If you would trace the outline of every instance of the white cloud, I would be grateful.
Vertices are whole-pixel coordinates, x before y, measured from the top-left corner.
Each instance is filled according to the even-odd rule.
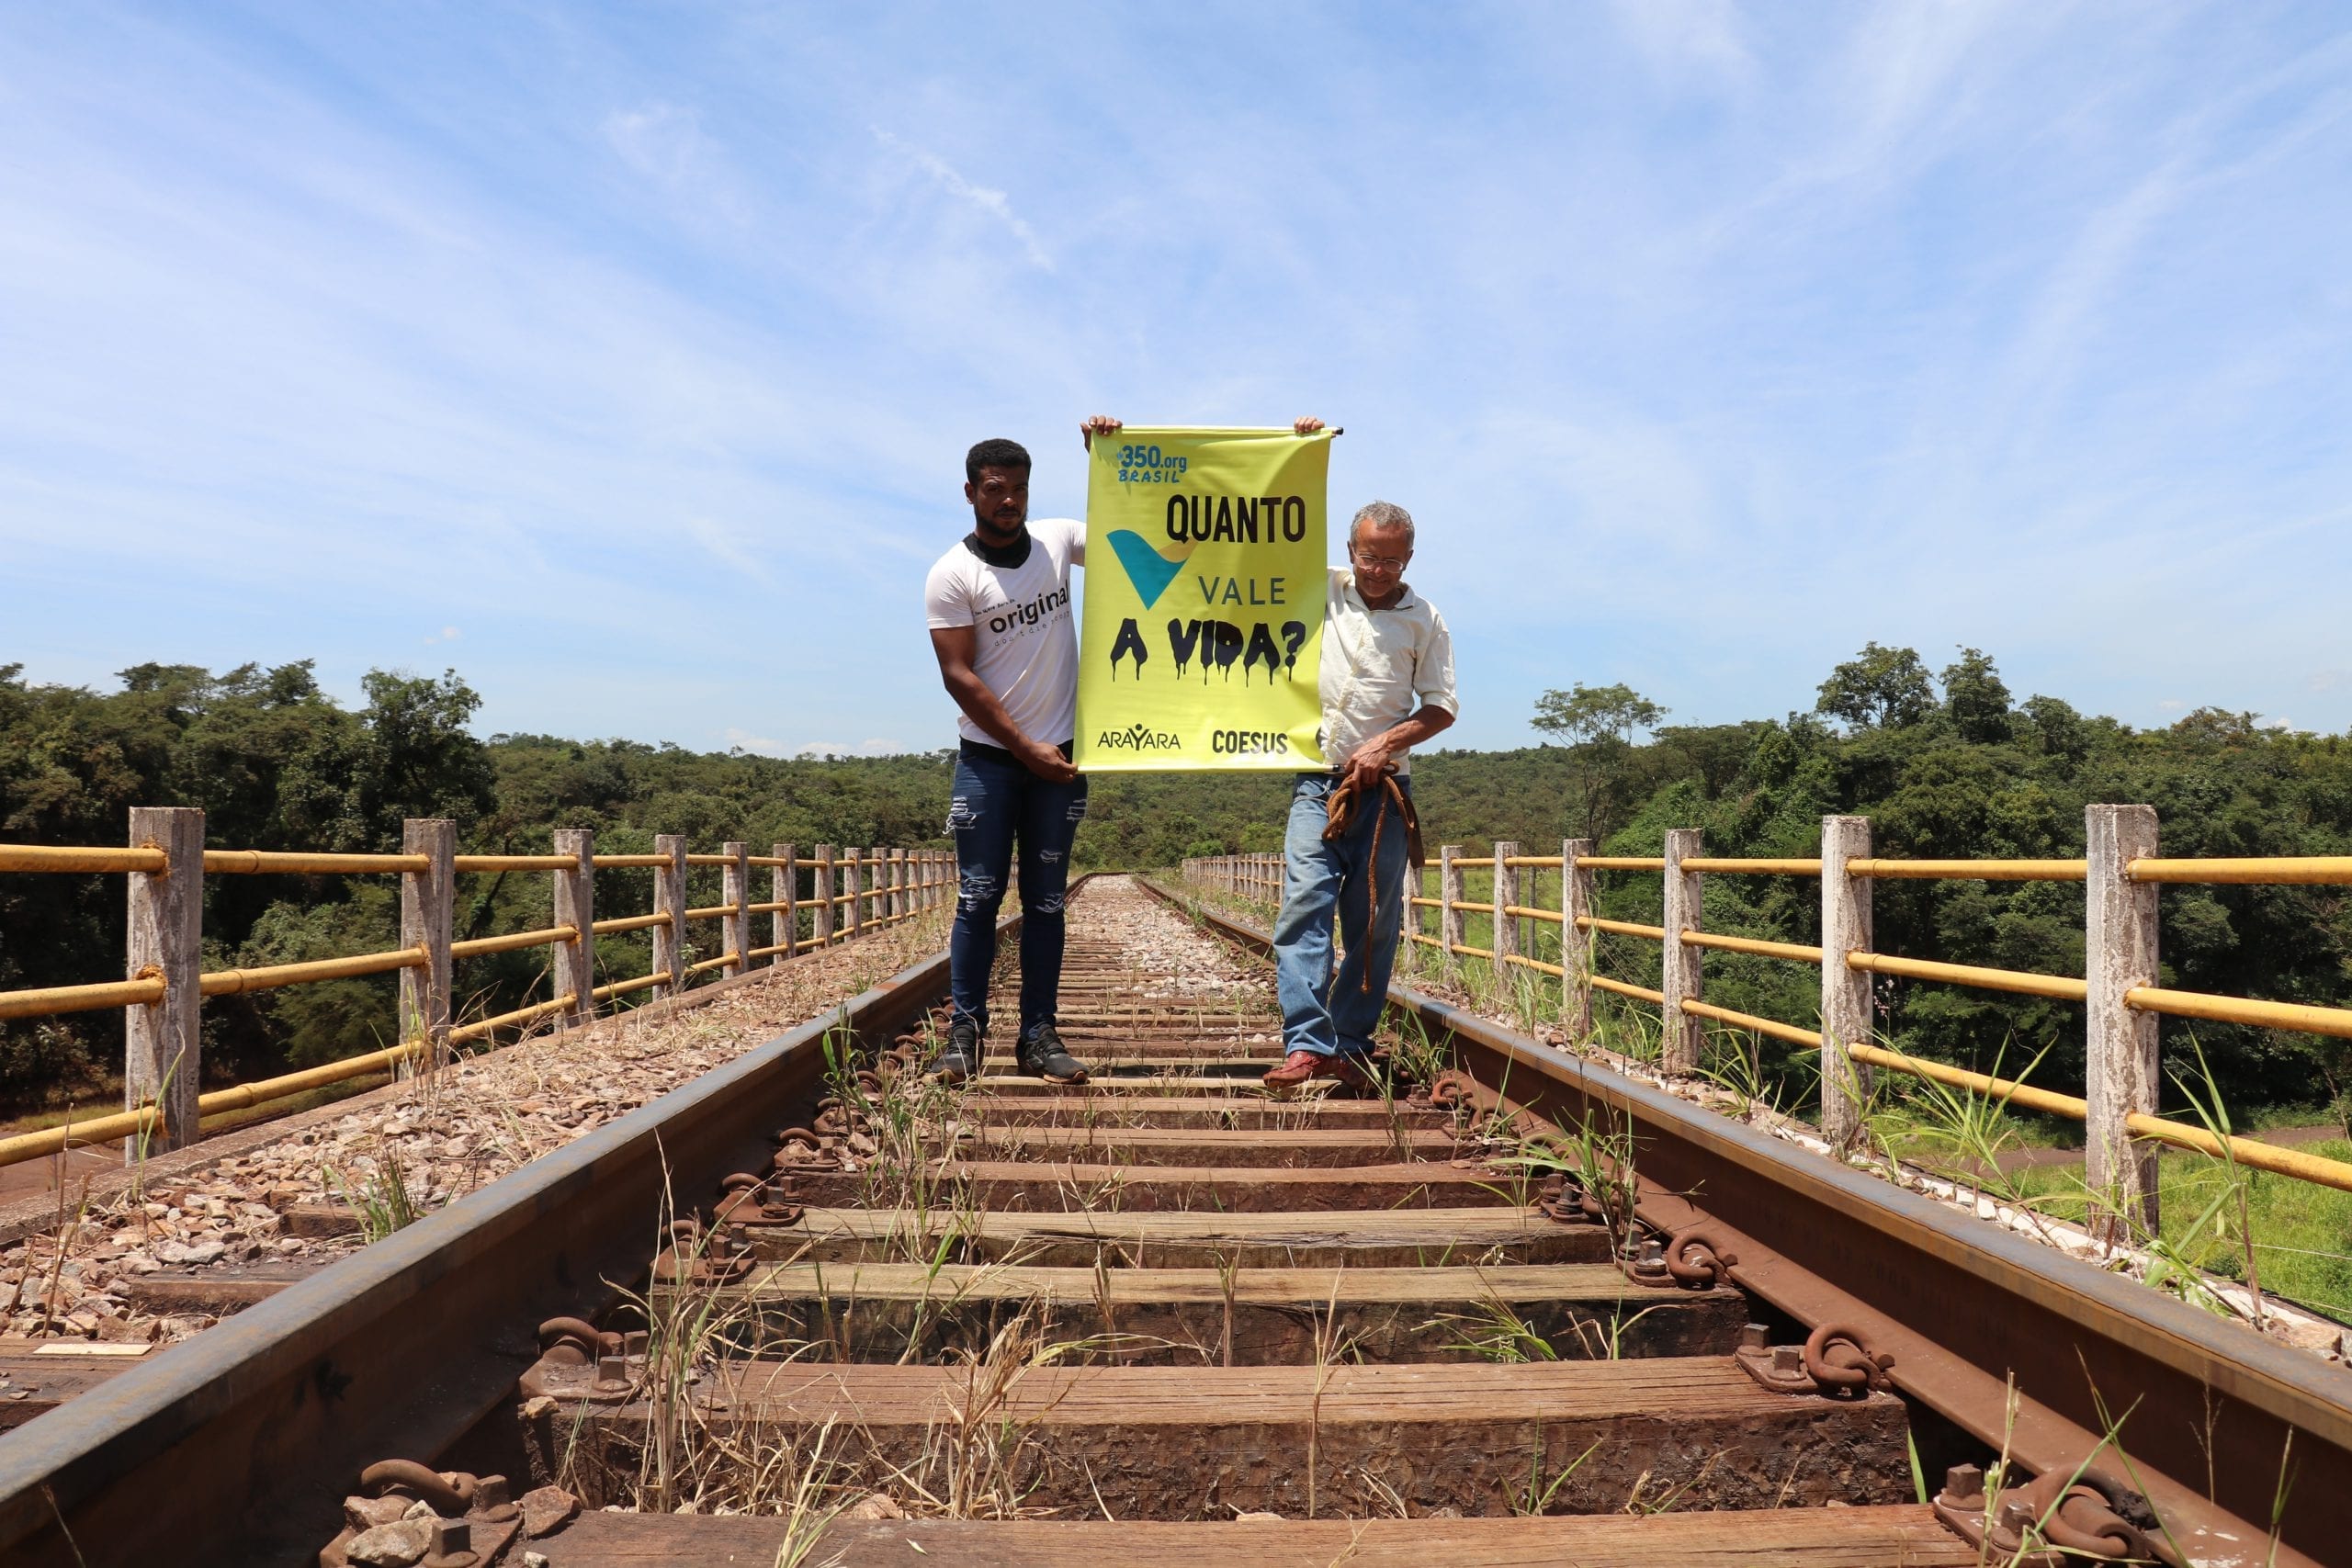
[[[944,159],[927,150],[912,145],[877,126],[872,133],[886,147],[901,155],[929,175],[944,190],[996,219],[1021,242],[1032,265],[1050,274],[1056,267],[1028,223],[1013,212],[1007,191],[972,184]]]
[[[606,117],[601,129],[607,142],[628,167],[674,196],[740,224],[750,220],[750,205],[718,143],[705,132],[696,111],[657,101],[631,110],[617,111]]]
[[[1612,0],[1611,11],[1619,26],[1654,71],[1668,85],[1679,85],[1688,77],[1704,77],[1731,87],[1744,86],[1753,76],[1756,63],[1742,35],[1738,12],[1732,0]]]
[[[460,639],[462,635],[458,627],[452,626],[445,626],[436,633],[426,636],[423,640],[428,646],[437,643],[454,642]]]
[[[2168,712],[2184,710],[2187,705],[2182,699],[2163,699],[2156,705],[2160,710]]]
[[[805,743],[794,749],[794,754],[802,757],[880,757],[902,754],[910,749],[896,739],[870,739],[854,746],[840,741],[815,741]]]
[[[762,584],[770,584],[774,581],[767,566],[738,535],[725,525],[704,516],[686,519],[684,526],[689,536],[709,554],[726,565]]]

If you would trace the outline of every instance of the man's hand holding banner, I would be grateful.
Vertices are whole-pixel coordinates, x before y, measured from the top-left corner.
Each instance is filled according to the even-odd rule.
[[[1087,571],[1078,698],[1077,766],[1083,772],[1253,769],[1297,772],[1320,768],[1318,663],[1326,590],[1326,494],[1330,432],[1300,436],[1287,430],[1126,428],[1092,441],[1087,522]]]

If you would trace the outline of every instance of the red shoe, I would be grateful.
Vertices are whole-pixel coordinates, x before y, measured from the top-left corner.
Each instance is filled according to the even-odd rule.
[[[1261,1080],[1264,1087],[1275,1089],[1295,1089],[1315,1080],[1335,1081],[1360,1089],[1373,1087],[1365,1074],[1352,1060],[1343,1055],[1329,1055],[1301,1049],[1291,1051],[1281,1065],[1266,1073]]]
[[[1326,1058],[1319,1054],[1304,1050],[1294,1050],[1288,1054],[1283,1062],[1265,1074],[1261,1081],[1265,1088],[1282,1089],[1296,1088],[1314,1078]]]

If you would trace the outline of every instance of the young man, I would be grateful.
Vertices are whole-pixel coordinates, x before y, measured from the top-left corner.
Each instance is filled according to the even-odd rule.
[[[1070,519],[1027,521],[1030,457],[1019,444],[998,438],[978,443],[967,453],[966,494],[975,526],[931,569],[924,589],[930,637],[946,688],[959,706],[961,745],[948,823],[956,841],[960,889],[950,944],[952,1010],[950,1038],[937,1070],[950,1083],[962,1083],[976,1071],[989,1024],[987,995],[997,947],[996,924],[1018,840],[1018,875],[1023,910],[1021,1018],[1015,1050],[1021,1072],[1057,1083],[1083,1083],[1087,1069],[1067,1052],[1056,1030],[1056,1006],[1064,946],[1064,906],[1069,849],[1086,806],[1087,784],[1072,765],[1078,658],[1069,569],[1083,564],[1084,525]],[[1085,437],[1120,426],[1097,415],[1081,426]]]
[[[1352,570],[1329,571],[1320,661],[1321,746],[1331,771],[1299,776],[1287,825],[1285,886],[1272,942],[1287,1055],[1263,1080],[1269,1088],[1290,1089],[1327,1077],[1362,1087],[1368,1080],[1361,1067],[1385,1005],[1407,897],[1408,825],[1397,803],[1410,803],[1408,749],[1449,728],[1458,713],[1451,639],[1443,620],[1402,578],[1413,554],[1414,523],[1403,507],[1374,501],[1354,514],[1347,547]],[[1353,796],[1345,827],[1329,837],[1334,795]],[[1333,980],[1332,933],[1335,908],[1346,954]],[[1399,801],[1387,796],[1392,775]]]

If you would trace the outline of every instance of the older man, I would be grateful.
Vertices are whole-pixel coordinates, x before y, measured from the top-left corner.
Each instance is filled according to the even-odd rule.
[[[1351,570],[1329,571],[1320,662],[1321,747],[1330,771],[1299,776],[1287,819],[1284,898],[1272,939],[1287,1055],[1263,1080],[1269,1088],[1287,1089],[1329,1077],[1362,1087],[1368,1081],[1362,1066],[1384,1007],[1408,895],[1409,749],[1451,727],[1458,713],[1451,638],[1443,618],[1403,580],[1414,548],[1414,521],[1402,507],[1375,501],[1355,513],[1347,540]],[[1335,909],[1345,952],[1334,981],[1332,939]]]

